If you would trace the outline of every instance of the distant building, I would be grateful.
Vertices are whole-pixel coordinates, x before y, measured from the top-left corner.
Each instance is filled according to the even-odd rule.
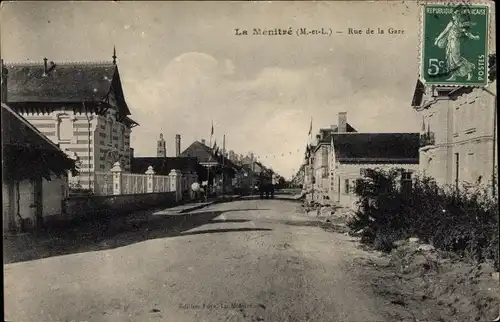
[[[161,132],[160,135],[158,142],[157,140],[157,156],[158,158],[167,157],[167,154],[166,143],[163,137],[163,135]]]
[[[422,123],[420,149],[420,159],[421,171],[426,175],[434,178],[439,185],[459,186],[463,184],[486,185],[496,181],[495,176],[498,170],[498,159],[496,151],[497,124],[496,119],[496,80],[488,86],[491,90],[467,87],[452,87],[424,86],[419,80],[415,89],[412,106],[422,118]]]
[[[418,170],[419,158],[419,133],[359,133],[353,128],[347,126],[345,113],[340,113],[339,118],[339,127],[334,126],[327,130],[321,130],[314,143],[309,149],[305,164],[305,188],[312,191],[311,197],[316,200],[328,200],[350,206],[356,199],[352,190],[357,180],[363,177],[364,169],[371,168],[378,168],[386,170],[397,168],[403,170],[402,176],[410,177],[412,173]],[[332,149],[332,138],[333,140],[333,152]]]
[[[195,157],[186,157],[182,156],[172,157],[167,157],[163,150],[159,147],[165,147],[163,134],[160,134],[160,138],[157,145],[159,149],[156,157],[136,157],[132,158],[131,173],[144,174],[150,165],[157,175],[169,175],[171,170],[179,170],[183,174],[189,174],[201,172],[204,168],[200,165]],[[176,140],[176,150],[180,150],[181,137],[178,133],[175,138]]]
[[[213,150],[202,142],[206,141],[204,140],[194,142],[179,155],[182,157],[195,157],[201,165],[205,167],[206,171],[205,173],[198,176],[204,180],[208,180],[210,185],[213,186],[215,191],[219,193],[223,191],[228,192],[232,191],[233,187],[232,186],[233,179],[239,170],[239,166],[235,164],[225,157],[221,155],[216,155]],[[224,189],[223,186],[223,181],[224,183]]]
[[[64,151],[76,154],[81,163],[79,182],[83,188],[93,188],[94,171],[109,171],[115,162],[120,162],[124,170],[129,172],[131,159],[130,136],[132,128],[138,124],[129,117],[131,113],[125,100],[115,55],[112,62],[100,63],[91,62],[79,63],[47,63],[47,59],[42,63],[7,64],[8,76],[8,88],[6,101],[10,107],[19,113]]]

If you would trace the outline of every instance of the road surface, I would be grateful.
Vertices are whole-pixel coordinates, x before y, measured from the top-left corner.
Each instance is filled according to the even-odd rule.
[[[5,265],[5,319],[11,321],[168,321],[174,322],[233,321],[385,321],[379,309],[383,306],[362,280],[362,269],[355,259],[371,255],[359,249],[350,237],[326,231],[314,225],[298,212],[298,203],[281,200],[242,200],[212,206],[187,214],[172,214],[166,210],[147,215],[147,223],[144,214],[108,225],[101,234],[85,232],[72,233],[73,242],[66,240],[54,254],[65,254]]]

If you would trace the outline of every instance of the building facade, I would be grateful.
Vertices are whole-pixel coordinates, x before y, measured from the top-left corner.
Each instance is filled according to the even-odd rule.
[[[77,181],[81,188],[92,189],[95,178],[95,171],[109,172],[115,162],[120,162],[124,171],[130,171],[132,152],[130,148],[130,137],[132,128],[138,124],[129,117],[131,113],[125,100],[116,61],[114,55],[111,63],[51,63],[49,68],[46,58],[41,64],[7,64],[8,76],[7,103],[64,151],[78,157],[80,174]]]
[[[422,119],[422,128],[420,150],[420,169],[423,174],[434,178],[439,185],[457,187],[465,185],[490,185],[492,182],[496,184],[498,169],[498,159],[496,149],[497,128],[496,113],[496,81],[486,88],[424,86],[419,81],[415,90],[412,106]]]
[[[402,176],[410,177],[412,173],[418,171],[419,165],[419,133],[360,133],[350,126],[346,126],[346,114],[342,112],[339,116],[339,126],[333,126],[329,129],[322,129],[316,137],[316,142],[308,147],[304,167],[304,188],[308,192],[307,199],[319,202],[328,202],[341,204],[345,206],[352,206],[356,199],[354,192],[355,183],[364,176],[364,169],[380,169],[384,170],[397,169],[402,169]]]
[[[4,231],[22,231],[37,227],[41,227],[50,220],[56,220],[64,216],[64,202],[68,195],[68,183],[67,174],[75,169],[75,163],[53,143],[25,119],[2,102],[2,145],[3,155],[2,166],[3,170],[2,181],[3,221]]]

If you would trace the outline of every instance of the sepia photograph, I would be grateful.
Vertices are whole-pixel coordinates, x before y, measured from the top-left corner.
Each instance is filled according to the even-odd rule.
[[[499,321],[500,315],[497,106],[495,2],[488,0],[301,1],[1,1],[0,8],[3,272],[4,322],[130,322],[157,321],[180,322],[224,322]]]

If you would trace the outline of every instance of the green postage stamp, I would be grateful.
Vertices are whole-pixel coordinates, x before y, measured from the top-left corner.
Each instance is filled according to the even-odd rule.
[[[450,86],[487,86],[488,78],[489,5],[483,4],[450,4],[424,4],[423,9],[423,29],[421,49],[421,81],[427,84]]]

